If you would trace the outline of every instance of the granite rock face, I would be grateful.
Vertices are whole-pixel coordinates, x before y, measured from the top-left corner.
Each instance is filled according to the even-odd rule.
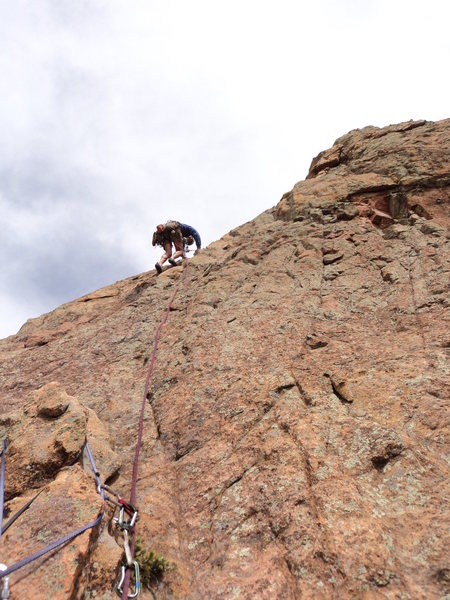
[[[285,195],[277,208],[277,216],[292,220],[298,217],[298,211],[306,204],[312,206],[330,204],[330,213],[342,220],[349,219],[355,209],[372,220],[375,225],[387,228],[394,220],[406,220],[411,214],[433,219],[446,226],[449,182],[449,162],[450,134],[447,120],[434,123],[422,121],[410,122],[382,129],[370,127],[351,132],[336,141],[331,149],[321,153],[312,161],[307,181],[298,183],[290,193]],[[349,213],[348,200],[353,205]]]
[[[161,333],[146,406],[137,491],[137,537],[176,566],[142,595],[149,598],[293,598],[379,598],[406,599],[444,598],[450,591],[447,524],[448,466],[447,400],[449,389],[449,272],[448,214],[450,181],[450,119],[436,123],[412,122],[381,129],[371,127],[349,133],[313,160],[309,176],[281,199],[279,204],[201,251],[189,262],[186,282],[181,284]],[[6,510],[11,515],[38,490],[44,491],[4,536],[0,560],[11,565],[63,530],[68,532],[95,517],[101,505],[91,473],[74,462],[87,434],[103,479],[128,499],[140,408],[155,332],[183,271],[178,266],[157,277],[153,270],[117,283],[26,323],[17,335],[0,341],[1,436],[8,436],[6,467]],[[121,550],[109,507],[105,523],[27,571],[11,575],[12,598],[112,598]]]

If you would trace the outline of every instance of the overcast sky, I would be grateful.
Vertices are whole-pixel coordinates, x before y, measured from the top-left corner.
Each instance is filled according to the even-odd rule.
[[[306,175],[312,158],[350,130],[368,125],[382,126],[412,119],[438,120],[449,117],[450,1],[444,0],[219,0],[0,0],[0,72],[2,80],[0,99],[0,338],[16,332],[25,321],[93,290],[153,267],[161,252],[151,248],[151,236],[156,224],[172,218],[195,226],[206,245],[270,207]]]

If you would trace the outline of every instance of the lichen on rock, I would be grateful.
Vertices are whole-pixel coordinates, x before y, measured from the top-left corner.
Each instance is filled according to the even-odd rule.
[[[448,231],[450,120],[434,123],[421,121],[349,132],[313,161],[308,178],[282,197],[278,205],[214,242],[189,261],[186,284],[181,286],[160,336],[155,366],[145,403],[144,426],[137,485],[138,533],[144,545],[177,566],[151,589],[157,598],[408,598],[443,598],[448,591],[446,496],[448,488],[444,449],[448,439],[446,416],[450,374],[448,370],[448,297],[450,265]],[[34,546],[97,512],[99,501],[90,471],[74,464],[87,435],[101,475],[128,499],[141,401],[155,333],[182,271],[175,268],[162,278],[151,272],[136,275],[28,322],[18,334],[0,342],[1,436],[8,435],[6,508],[9,515],[39,489],[39,501],[6,536],[8,554],[14,558]],[[57,598],[111,597],[122,550],[111,520],[114,508],[109,508],[105,524],[27,574],[10,578],[13,589],[24,597]],[[51,500],[51,527],[42,516]]]

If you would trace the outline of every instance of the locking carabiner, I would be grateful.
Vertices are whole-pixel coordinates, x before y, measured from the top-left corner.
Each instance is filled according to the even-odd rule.
[[[132,599],[137,598],[140,593],[141,588],[140,577],[139,563],[135,560],[131,565],[127,566],[123,565],[122,567],[122,571],[120,580],[116,587],[116,591],[119,596],[122,597],[123,591],[123,582],[124,584],[127,569],[134,565],[135,586],[135,590],[133,594],[128,593],[128,599]]]

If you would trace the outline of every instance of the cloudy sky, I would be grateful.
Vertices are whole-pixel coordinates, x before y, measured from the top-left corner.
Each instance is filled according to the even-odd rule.
[[[0,227],[0,338],[15,333],[28,318],[37,316],[83,294],[137,273],[151,269],[161,253],[151,248],[151,235],[157,223],[173,218],[197,227],[205,245],[277,203],[281,195],[306,176],[312,158],[349,130],[370,125],[382,126],[412,119],[438,120],[449,117],[450,7],[448,0],[319,0],[129,0],[0,0]]]

